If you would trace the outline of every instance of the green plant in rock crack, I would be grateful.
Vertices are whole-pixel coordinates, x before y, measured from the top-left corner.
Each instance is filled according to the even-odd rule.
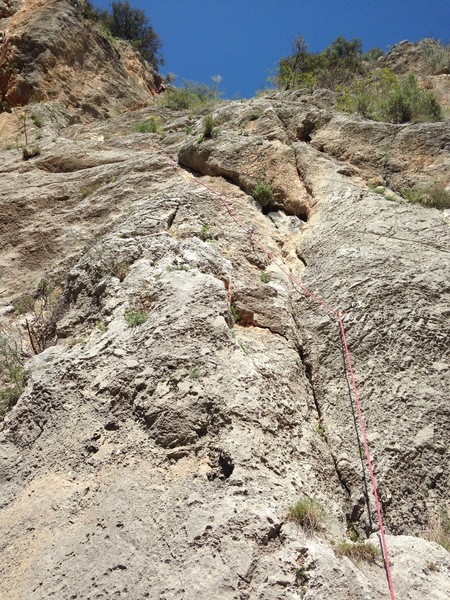
[[[308,581],[309,578],[306,572],[305,567],[301,566],[302,567],[295,568],[294,573],[295,571],[295,575],[296,583],[299,585],[305,585]]]
[[[210,225],[202,225],[200,233],[200,239],[205,242],[214,240],[214,236],[209,226]]]
[[[231,303],[230,307],[230,311],[233,321],[233,323],[239,323],[241,319],[240,316],[240,315],[235,305]]]
[[[269,283],[271,279],[271,278],[270,274],[266,271],[262,271],[260,274],[260,280],[264,283]]]
[[[258,202],[264,205],[271,201],[273,197],[273,190],[271,186],[268,182],[262,181],[258,181],[251,191],[251,196]]]
[[[324,427],[320,424],[319,424],[316,429],[318,434],[322,437],[326,436],[325,435],[325,432]]]
[[[22,315],[32,311],[34,308],[35,303],[35,299],[29,294],[25,293],[13,300],[12,304],[16,313]]]

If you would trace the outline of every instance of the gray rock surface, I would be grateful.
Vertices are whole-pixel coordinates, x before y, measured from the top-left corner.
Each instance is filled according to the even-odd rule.
[[[216,139],[198,144],[202,115],[172,113],[155,106],[87,126],[45,125],[40,155],[24,163],[16,150],[3,150],[0,169],[3,183],[1,244],[3,328],[23,333],[24,318],[12,310],[11,301],[34,288],[40,277],[58,273],[63,280],[55,327],[55,344],[34,357],[26,343],[28,381],[22,397],[4,419],[0,433],[0,536],[2,592],[8,600],[34,600],[79,598],[293,600],[382,600],[389,597],[382,561],[356,562],[338,555],[337,544],[350,535],[378,544],[376,516],[353,416],[336,320],[290,281],[291,276],[345,314],[344,319],[362,401],[383,510],[397,598],[443,600],[450,595],[450,553],[427,539],[433,518],[448,506],[448,425],[449,223],[442,211],[390,201],[368,189],[360,172],[347,158],[319,150],[314,142],[336,117],[318,97],[280,94],[250,101],[219,104],[215,110],[225,121]],[[277,164],[285,157],[284,197],[264,210],[248,195],[250,179],[264,172],[276,188],[277,167],[267,170],[269,157]],[[320,530],[310,535],[286,517],[288,507],[305,495],[318,500],[327,511]],[[157,114],[163,126],[162,134],[135,134],[133,125]],[[306,221],[292,214],[284,199],[304,201],[308,197]],[[217,194],[251,227],[255,239],[236,222]],[[431,125],[425,136],[445,136],[449,123]],[[443,154],[434,164],[444,179],[447,167]],[[147,318],[139,325],[129,326],[139,312]],[[405,137],[418,126],[397,126]],[[31,248],[47,247],[35,261]],[[377,160],[369,167],[382,176]]]

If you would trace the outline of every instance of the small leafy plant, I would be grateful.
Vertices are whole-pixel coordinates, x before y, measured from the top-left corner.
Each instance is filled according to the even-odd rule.
[[[260,181],[252,188],[251,193],[252,197],[258,202],[263,205],[268,204],[272,200],[273,196],[273,190],[270,184],[264,181]]]
[[[325,519],[325,510],[322,504],[318,501],[312,498],[306,497],[302,497],[293,505],[288,508],[287,514],[287,518],[297,523],[308,533],[320,530]]]
[[[214,240],[214,236],[209,226],[205,224],[201,228],[200,234],[200,238],[205,242]]]
[[[127,322],[128,326],[133,328],[138,326],[144,323],[148,320],[148,313],[143,310],[139,310],[125,309],[124,314],[125,321]]]
[[[168,272],[179,271],[189,271],[190,269],[188,265],[182,264],[177,264],[173,265],[170,265],[166,267],[166,269]]]
[[[234,323],[239,323],[241,319],[240,316],[240,315],[235,305],[231,303],[230,308],[230,312]]]
[[[198,368],[191,368],[189,372],[189,377],[194,380],[198,379],[200,376],[200,372]]]
[[[34,125],[38,128],[42,128],[43,124],[42,118],[39,115],[33,114],[31,115],[31,119]]]
[[[270,282],[271,278],[270,274],[266,271],[262,271],[260,274],[260,278],[261,282],[266,283]]]

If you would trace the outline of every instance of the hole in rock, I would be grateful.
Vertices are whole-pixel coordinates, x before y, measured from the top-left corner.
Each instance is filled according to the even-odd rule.
[[[120,425],[116,422],[115,421],[111,421],[111,422],[106,423],[104,427],[106,431],[115,431],[120,429]]]
[[[303,222],[308,222],[308,213],[306,209],[302,212],[298,214],[294,214],[293,212],[288,211],[280,205],[276,203],[270,203],[262,208],[263,215],[269,215],[269,213],[275,213],[280,212],[290,218],[297,218]]]
[[[231,458],[228,454],[222,452],[219,457],[219,466],[221,470],[221,472],[224,478],[227,479],[230,477],[234,470],[234,465]]]

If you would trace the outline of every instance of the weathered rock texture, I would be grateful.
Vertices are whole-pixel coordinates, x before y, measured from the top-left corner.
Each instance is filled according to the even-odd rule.
[[[18,2],[0,2],[0,96],[11,106],[25,105],[30,101],[39,101],[53,99],[73,108],[75,114],[94,117],[107,116],[113,112],[144,105],[154,93],[160,81],[159,76],[126,43],[111,39],[90,21],[82,18],[78,3],[67,0],[22,0]]]
[[[389,597],[382,561],[355,563],[334,553],[335,545],[351,533],[378,545],[377,524],[346,377],[337,323],[328,312],[291,283],[288,273],[344,314],[379,487],[397,596],[403,600],[446,599],[450,593],[450,558],[446,549],[425,539],[432,518],[448,505],[448,422],[449,224],[444,212],[391,201],[367,189],[366,180],[377,176],[393,186],[378,155],[363,148],[363,128],[367,146],[378,148],[393,140],[393,153],[402,168],[394,171],[398,188],[413,177],[446,181],[450,156],[435,140],[448,140],[449,123],[399,126],[378,124],[334,114],[320,96],[282,93],[247,102],[224,103],[215,110],[223,123],[216,139],[198,142],[203,120],[194,113],[181,115],[153,106],[100,123],[66,127],[51,105],[42,108],[41,154],[24,163],[16,150],[1,151],[2,326],[25,340],[24,319],[12,310],[11,300],[32,288],[44,274],[58,273],[64,282],[55,321],[55,344],[27,361],[28,383],[17,405],[5,416],[0,435],[0,535],[2,592],[8,600],[34,600],[79,598],[285,600],[382,600]],[[317,499],[327,510],[321,530],[311,535],[286,519],[287,507],[304,494]],[[273,205],[261,208],[247,193],[258,178],[269,179],[277,192]],[[133,134],[134,126],[151,115],[160,117],[162,134]],[[413,136],[422,140],[423,163],[401,153]],[[271,260],[213,192],[224,198],[271,254]],[[127,319],[140,311],[148,320],[131,328]],[[363,157],[359,161],[342,150],[359,146]],[[339,129],[341,147],[337,145],[331,123]]]

